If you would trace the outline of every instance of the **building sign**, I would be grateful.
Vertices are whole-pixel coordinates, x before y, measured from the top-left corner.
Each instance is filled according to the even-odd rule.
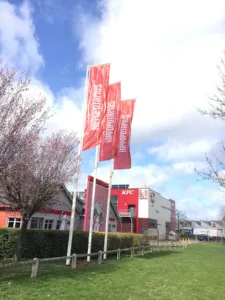
[[[147,189],[139,189],[139,199],[148,200],[149,196],[149,190]]]
[[[107,203],[108,193],[108,184],[100,180],[96,179],[96,184],[95,199],[94,206],[93,227],[93,231],[98,232],[104,232],[105,230],[106,216]],[[86,193],[85,212],[83,230],[85,231],[89,231],[90,227],[91,204],[92,200],[93,182],[93,177],[88,175],[88,179]]]
[[[153,192],[152,191],[150,195],[151,203],[155,204],[153,203],[155,203],[155,193]]]
[[[207,235],[208,233],[207,229],[201,228],[193,228],[193,231],[194,235]]]
[[[122,195],[133,195],[133,190],[123,190],[122,193]]]

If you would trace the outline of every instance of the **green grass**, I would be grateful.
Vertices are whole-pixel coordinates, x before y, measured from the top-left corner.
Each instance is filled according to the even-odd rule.
[[[102,300],[109,299],[127,300],[152,299],[179,300],[193,300],[204,299],[225,300],[225,246],[221,244],[210,243],[206,244],[196,245],[186,249],[168,251],[164,250],[160,252],[148,253],[144,257],[138,256],[131,259],[126,257],[118,261],[112,259],[106,262],[102,265],[95,264],[73,270],[65,266],[65,263],[50,263],[40,264],[39,273],[39,277],[35,280],[30,279],[31,266],[27,266],[15,268],[0,269],[0,299],[5,300],[24,300],[63,299],[67,300],[78,299]]]

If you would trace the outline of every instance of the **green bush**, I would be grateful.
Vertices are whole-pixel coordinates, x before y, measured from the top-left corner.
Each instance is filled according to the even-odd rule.
[[[65,256],[67,251],[68,236],[69,232],[67,231],[45,230],[27,230],[26,240],[24,246],[24,258],[32,258],[36,257],[41,258]],[[109,233],[108,240],[108,250],[111,250],[135,247],[148,244],[148,240],[143,235],[124,233]],[[7,229],[0,229],[0,256],[5,258],[14,256],[16,243],[21,230]],[[78,231],[74,231],[72,249],[72,253],[86,253],[88,244],[88,232]],[[93,233],[92,246],[92,252],[96,252],[103,249],[104,243],[104,233]]]

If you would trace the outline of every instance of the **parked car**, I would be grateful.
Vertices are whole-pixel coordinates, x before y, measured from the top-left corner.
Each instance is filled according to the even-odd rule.
[[[168,240],[171,241],[178,241],[179,239],[179,238],[178,234],[172,231],[170,231],[168,236]]]
[[[199,237],[198,235],[198,240],[201,241],[213,241],[213,237],[211,237],[207,235],[200,235]]]

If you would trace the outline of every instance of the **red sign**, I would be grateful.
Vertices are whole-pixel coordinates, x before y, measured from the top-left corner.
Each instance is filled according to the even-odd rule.
[[[93,231],[98,232],[104,232],[105,230],[106,216],[107,203],[108,193],[108,184],[102,181],[97,179],[96,182],[96,190],[95,197],[94,212],[93,227]],[[90,176],[88,178],[86,194],[85,209],[85,213],[83,230],[85,231],[89,231],[90,227],[90,222],[91,206],[92,198],[93,182],[93,178],[94,177]]]
[[[128,100],[126,101],[122,101],[120,102],[119,115],[119,132],[118,139],[119,137],[118,144],[118,152],[117,156],[114,160],[114,169],[130,169],[131,167],[130,143],[131,133],[131,128],[134,110],[136,100]]]
[[[102,121],[105,114],[106,107],[105,105],[106,97],[106,93],[108,88],[109,82],[110,64],[103,65],[90,67],[90,73],[88,89],[88,95],[86,112],[86,116],[84,130],[83,146],[82,150],[86,150],[95,147],[100,144],[102,136]]]
[[[123,190],[121,194],[124,195],[133,195],[133,190]]]
[[[147,189],[139,189],[139,199],[143,199],[148,200],[149,192],[149,190]]]
[[[105,117],[103,119],[102,127],[105,128],[103,135],[102,143],[100,146],[100,161],[103,161],[112,159],[116,156],[117,152],[117,142],[116,144],[118,137],[118,112],[117,114],[118,109],[121,99],[121,83],[119,82],[109,85],[107,95],[107,105]]]

